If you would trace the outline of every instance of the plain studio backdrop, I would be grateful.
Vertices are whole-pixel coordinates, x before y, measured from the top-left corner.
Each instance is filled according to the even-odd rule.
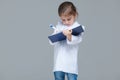
[[[52,73],[53,63],[53,46],[50,45],[48,41],[48,35],[50,35],[53,31],[50,27],[49,29],[49,24],[53,24],[56,25],[59,20],[59,18],[57,12],[58,6],[65,0],[10,0],[0,0],[0,80],[54,80],[53,71]],[[120,35],[119,37],[120,31],[120,1],[118,0],[71,0],[75,5],[76,6],[79,13],[78,22],[85,26],[85,30],[86,29],[84,34],[82,43],[80,43],[79,48],[78,62],[79,66],[79,73],[78,80],[120,80]]]

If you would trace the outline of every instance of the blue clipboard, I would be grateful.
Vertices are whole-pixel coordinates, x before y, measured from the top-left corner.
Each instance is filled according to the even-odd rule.
[[[61,32],[53,35],[48,36],[48,37],[51,41],[53,43],[59,41],[65,40],[66,38],[66,36]],[[82,33],[83,31],[84,33],[84,31],[81,25],[77,27],[72,29],[72,35],[76,36]]]

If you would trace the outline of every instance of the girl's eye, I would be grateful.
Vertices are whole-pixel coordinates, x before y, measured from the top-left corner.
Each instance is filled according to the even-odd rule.
[[[71,19],[68,19],[69,22]]]
[[[66,19],[69,21],[72,19],[70,18]]]
[[[61,21],[66,21],[64,19]]]

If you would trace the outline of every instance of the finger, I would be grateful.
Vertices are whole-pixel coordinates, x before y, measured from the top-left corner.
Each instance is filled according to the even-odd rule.
[[[72,30],[69,30],[70,33],[72,33]]]

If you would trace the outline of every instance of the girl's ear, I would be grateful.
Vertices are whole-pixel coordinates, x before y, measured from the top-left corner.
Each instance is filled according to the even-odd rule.
[[[76,12],[75,18],[77,19],[78,18],[78,14]]]
[[[77,18],[77,14],[73,17],[75,17],[76,20]]]

